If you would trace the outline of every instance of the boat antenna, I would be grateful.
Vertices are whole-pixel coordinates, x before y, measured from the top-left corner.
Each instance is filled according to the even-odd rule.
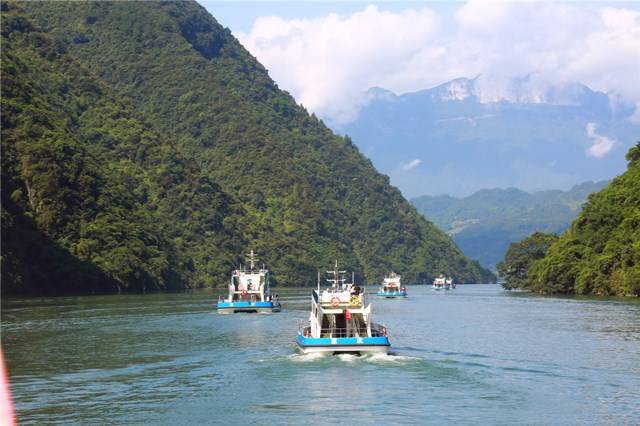
[[[258,259],[256,256],[256,255],[253,250],[251,250],[250,254],[245,255],[249,258],[250,264],[250,270],[252,271],[254,267],[254,262],[258,260]]]
[[[320,295],[320,272],[318,269],[317,274],[317,281],[318,291],[318,295]]]

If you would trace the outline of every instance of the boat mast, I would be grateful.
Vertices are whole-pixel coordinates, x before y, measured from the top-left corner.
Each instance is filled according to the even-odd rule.
[[[342,271],[338,269],[338,262],[336,259],[335,264],[335,269],[332,271],[326,271],[328,275],[329,274],[334,277],[331,279],[332,278],[327,279],[327,281],[332,283],[332,288],[337,288],[339,283],[340,284],[344,284],[345,280],[345,278],[341,278],[341,274],[345,274],[346,272],[347,271]]]
[[[255,261],[259,260],[253,250],[251,250],[250,254],[245,255],[249,258],[250,264],[250,271],[253,271]]]

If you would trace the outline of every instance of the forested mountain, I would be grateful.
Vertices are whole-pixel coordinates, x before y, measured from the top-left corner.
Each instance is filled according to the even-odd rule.
[[[382,89],[371,89],[367,95],[369,102],[363,107],[355,121],[333,128],[341,134],[348,134],[381,172],[390,175],[391,182],[409,196],[447,194],[464,197],[484,188],[515,186],[530,192],[559,187],[566,188],[587,180],[608,180],[625,170],[624,154],[634,143],[640,130],[640,123],[633,118],[635,106],[622,104],[617,97],[593,90],[579,83],[547,85],[531,76],[505,80],[480,76],[473,79],[459,78],[429,89],[398,95]]]
[[[419,281],[444,272],[463,282],[487,282],[493,276],[463,255],[450,239],[421,216],[347,139],[335,135],[274,84],[263,67],[196,2],[2,2],[2,292],[7,293],[51,293],[113,291],[145,291],[221,285],[248,248],[258,251],[281,285],[310,285],[316,272],[338,258],[361,279],[376,283],[391,268]]]
[[[98,79],[71,55],[66,44],[52,39],[29,19],[11,2],[3,13],[2,54],[2,260],[3,292],[35,291],[51,293],[93,291],[177,289],[187,285],[222,278],[221,273],[243,248],[243,241],[234,222],[243,210],[192,162],[186,159],[171,141],[143,118],[127,100],[120,100],[106,84]]]
[[[484,189],[464,198],[457,198],[449,196],[423,196],[411,200],[419,212],[452,237],[465,254],[473,259],[477,259],[484,266],[493,267],[503,259],[509,244],[520,240],[534,232],[560,233],[566,230],[579,213],[589,194],[606,187],[607,181],[587,182],[575,186],[568,191],[552,190],[529,193],[515,188],[501,189]]]
[[[627,153],[628,170],[613,180],[606,188],[590,196],[578,218],[574,220],[569,230],[558,238],[536,234],[510,247],[505,262],[499,265],[500,273],[507,278],[506,287],[511,288],[522,288],[544,293],[565,293],[607,295],[631,295],[640,296],[640,142]]]

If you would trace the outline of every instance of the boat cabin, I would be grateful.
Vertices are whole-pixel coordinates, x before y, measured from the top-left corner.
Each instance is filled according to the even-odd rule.
[[[335,278],[327,281],[332,282],[332,287],[320,290],[320,286],[312,291],[311,310],[308,323],[301,326],[298,337],[298,345],[303,352],[331,352],[335,353],[344,352],[386,352],[390,344],[386,334],[386,327],[373,323],[371,304],[366,305],[365,293],[359,286],[353,283],[347,283],[338,275],[346,271],[338,271],[336,266],[336,271],[327,271],[334,274]]]
[[[249,267],[242,265],[237,269],[232,272],[231,279],[229,284],[227,297],[220,296],[217,306],[218,312],[222,313],[241,312],[276,312],[280,310],[280,304],[276,297],[272,296],[270,293],[269,271],[263,266],[256,269],[256,256],[252,249],[249,255]]]

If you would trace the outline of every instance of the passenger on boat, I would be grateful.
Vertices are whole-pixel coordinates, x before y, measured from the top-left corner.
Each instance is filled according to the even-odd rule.
[[[359,295],[361,293],[361,289],[357,283],[352,289],[351,292],[351,294],[355,295]]]

